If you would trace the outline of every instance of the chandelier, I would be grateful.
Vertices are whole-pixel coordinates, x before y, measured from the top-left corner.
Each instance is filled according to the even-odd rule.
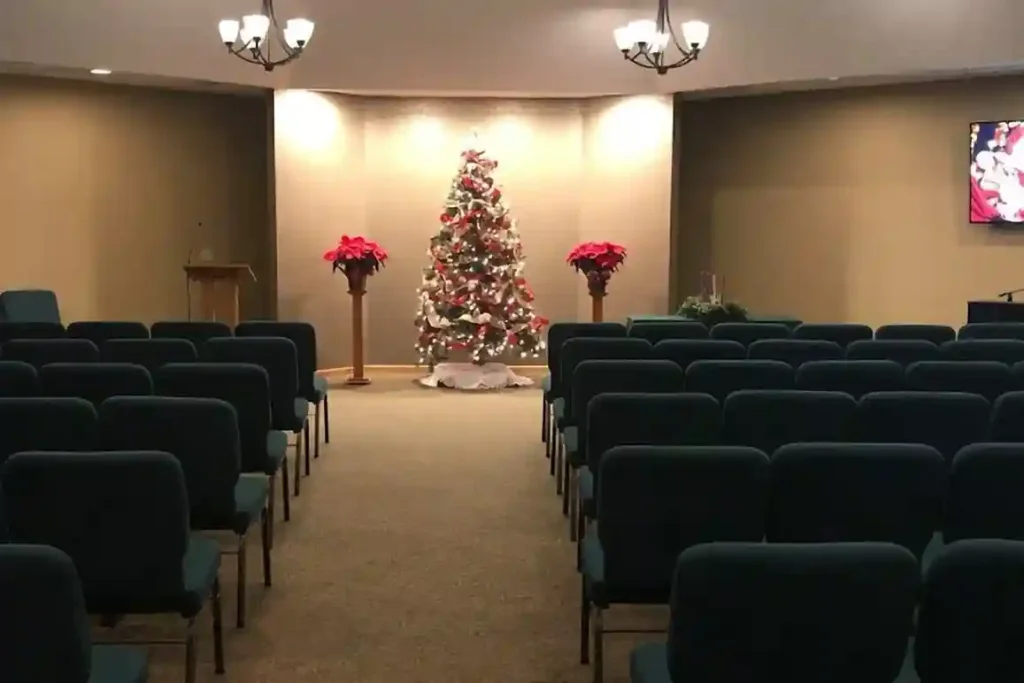
[[[684,66],[697,59],[708,40],[710,28],[707,23],[700,21],[688,21],[681,24],[682,43],[673,28],[667,0],[658,0],[656,20],[638,20],[614,30],[614,40],[625,59],[643,68],[653,69],[660,75],[666,74],[669,70]],[[673,48],[677,54],[668,55],[669,48]]]
[[[262,13],[243,16],[240,21],[235,19],[227,19],[220,21],[218,27],[222,42],[227,46],[229,53],[248,63],[260,65],[268,72],[299,57],[309,42],[314,30],[314,22],[303,18],[288,19],[282,28],[276,15],[273,0],[262,0]]]

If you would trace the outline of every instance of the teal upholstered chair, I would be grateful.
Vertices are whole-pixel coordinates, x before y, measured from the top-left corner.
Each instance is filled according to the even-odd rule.
[[[66,337],[66,330],[59,322],[0,322],[0,344],[17,339],[61,339]]]
[[[949,488],[945,502],[945,517],[943,527],[943,539],[947,543],[968,539],[989,538],[1024,541],[1024,498],[1020,495],[1024,482],[1024,442],[1002,443],[978,443],[965,446],[955,456],[949,471]]]
[[[603,645],[605,633],[616,632],[605,627],[603,613],[615,604],[668,604],[677,557],[684,549],[703,543],[733,541],[760,542],[764,534],[765,508],[769,492],[769,460],[763,452],[747,447],[619,446],[604,454],[598,484],[596,528],[588,532],[581,545],[581,590],[580,629],[581,663],[590,661],[589,634],[593,634],[593,681],[600,683],[603,676]],[[754,679],[726,678],[710,680],[750,680]]]
[[[785,444],[805,442],[850,442],[854,432],[857,402],[847,394],[836,392],[821,392],[790,390],[742,390],[731,394],[724,402],[723,417],[723,440],[730,444],[750,446],[771,453]]]
[[[6,683],[40,683],[44,681],[78,681],[92,683],[146,683],[148,664],[145,650],[120,646],[92,645],[84,595],[72,560],[65,552],[45,545],[12,545],[0,545],[0,631],[7,635],[0,639],[0,678]]]
[[[734,392],[747,389],[792,389],[794,385],[794,371],[790,364],[776,360],[701,360],[689,364],[685,376],[685,387],[688,392],[709,394],[722,403]]]
[[[88,400],[97,407],[108,398],[116,396],[148,396],[153,394],[153,382],[149,372],[142,366],[124,363],[53,363],[41,367],[39,371],[40,392],[43,396],[58,397],[78,397]]]
[[[853,323],[803,323],[793,329],[792,335],[794,339],[830,341],[843,348],[856,341],[874,339],[874,330],[868,325]]]
[[[956,339],[956,330],[946,325],[924,324],[911,324],[896,324],[884,325],[876,329],[874,339],[879,340],[922,340],[930,342],[937,346],[948,341]]]
[[[245,321],[236,326],[234,334],[238,337],[283,337],[291,340],[296,347],[299,376],[299,395],[314,407],[314,458],[319,457],[320,430],[322,423],[324,443],[329,443],[330,429],[328,384],[326,378],[318,375],[317,342],[315,326],[307,322],[260,321]]]
[[[72,338],[79,338],[91,340],[97,347],[101,347],[106,342],[113,339],[147,339],[151,336],[148,327],[141,322],[123,321],[77,321],[67,325],[67,337]]]
[[[858,442],[927,444],[937,449],[950,463],[963,446],[989,440],[991,404],[981,395],[965,393],[895,391],[866,394],[858,401],[854,440]]]
[[[1012,339],[968,338],[944,343],[939,348],[940,360],[963,361],[967,360],[984,361],[999,361],[1010,365],[1024,361],[1024,340]]]
[[[809,361],[838,360],[844,357],[843,349],[836,341],[813,339],[766,339],[753,342],[748,349],[748,358],[752,360],[774,360],[787,363],[796,368]]]
[[[54,546],[71,557],[80,580],[88,614],[104,617],[107,623],[121,615],[177,614],[185,620],[185,636],[177,642],[185,646],[185,682],[196,682],[195,624],[208,601],[212,605],[215,669],[222,674],[224,667],[219,581],[220,551],[215,541],[190,533],[188,496],[181,464],[169,453],[137,452],[109,453],[26,452],[15,455],[0,468],[0,478],[5,496],[11,542]]]
[[[21,361],[10,361],[0,360],[0,397],[29,397],[38,395],[39,391],[38,373],[32,365]]]
[[[940,348],[931,341],[920,339],[903,339],[887,338],[881,339],[854,341],[846,347],[846,359],[859,361],[874,360],[889,360],[904,366],[920,361],[940,360]]]
[[[910,365],[906,370],[906,381],[907,389],[917,391],[939,391],[972,393],[980,395],[993,402],[1000,396],[1017,388],[1016,378],[1007,364],[996,361],[922,361]]]
[[[160,338],[185,339],[191,342],[197,350],[201,349],[207,340],[214,338],[229,337],[233,335],[233,329],[225,323],[216,321],[189,321],[161,321],[153,323],[150,328],[150,336],[155,339]]]
[[[796,388],[800,390],[817,391],[836,391],[846,393],[857,399],[868,393],[882,391],[898,391],[905,388],[904,368],[897,362],[890,360],[840,360],[838,361],[813,361],[802,364],[796,374]]]
[[[5,342],[2,348],[2,357],[6,360],[15,360],[29,363],[38,369],[44,365],[51,363],[74,363],[95,362],[99,361],[99,350],[90,340],[80,339],[54,338],[56,339],[15,339]]]
[[[95,448],[97,437],[97,411],[90,402],[80,398],[29,397],[25,398],[0,398],[0,465],[14,454],[23,451],[87,451]]]
[[[6,290],[0,294],[0,320],[17,323],[53,323],[59,325],[61,322],[58,301],[55,293],[50,290]]]
[[[1024,340],[1024,323],[1016,322],[992,322],[990,323],[973,323],[962,326],[958,331],[957,338],[961,340]]]
[[[190,522],[194,530],[229,531],[235,535],[236,544],[229,552],[237,555],[238,628],[245,625],[247,538],[251,528],[260,522],[262,537],[263,576],[266,587],[271,583],[268,501],[269,489],[267,480],[261,477],[240,477],[241,459],[238,420],[234,409],[229,402],[212,398],[159,397],[115,397],[104,402],[99,410],[100,447],[106,450],[156,450],[172,454],[181,465],[187,489]]]
[[[242,363],[258,365],[266,371],[270,381],[272,429],[296,434],[295,449],[294,495],[300,495],[301,465],[305,451],[305,469],[307,476],[310,471],[310,455],[308,410],[309,404],[306,398],[299,394],[298,348],[291,340],[283,337],[212,338],[202,347],[201,356],[204,360],[220,363]]]
[[[709,332],[706,326],[697,321],[681,321],[637,322],[628,328],[628,336],[645,339],[654,344],[667,339],[707,339]]]
[[[100,348],[100,361],[115,363],[130,363],[143,366],[153,375],[162,366],[169,363],[193,363],[198,361],[198,353],[193,343],[187,339],[171,338],[156,338],[154,339],[112,339],[105,342]]]
[[[1024,631],[1021,627],[1020,616],[1024,611],[1024,541],[979,539],[953,542],[939,553],[926,571],[922,602],[919,610],[914,655],[916,673],[921,683],[979,683],[983,681],[1018,681],[1024,666]]]
[[[287,438],[286,433],[272,429],[270,386],[269,376],[261,366],[241,363],[182,363],[165,365],[156,372],[154,380],[156,392],[164,396],[217,398],[228,402],[234,407],[238,420],[241,454],[241,472],[268,475],[271,497],[267,507],[272,541],[275,510],[273,491],[278,472],[281,476],[281,493],[285,521],[290,520],[290,500],[289,471],[287,465]]]
[[[784,544],[740,543],[713,543],[690,548],[679,556],[673,580],[668,641],[639,646],[630,657],[630,683],[684,683],[690,681],[773,681],[795,683],[894,683],[903,666],[920,585],[918,566],[912,554],[899,546],[880,543]],[[1002,678],[935,679],[960,683]]]

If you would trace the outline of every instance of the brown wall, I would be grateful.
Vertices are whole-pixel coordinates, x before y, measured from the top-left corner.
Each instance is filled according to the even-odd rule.
[[[57,291],[64,319],[123,319],[147,321],[185,317],[186,305],[182,266],[191,250],[211,249],[216,259],[251,261],[260,283],[245,287],[242,301],[245,315],[265,314],[274,297],[270,225],[267,216],[268,143],[267,102],[263,97],[186,92],[47,79],[0,76],[0,214],[3,224],[0,258],[0,289],[47,288]]]
[[[275,101],[278,302],[280,317],[310,320],[317,326],[321,367],[338,367],[350,364],[349,301],[343,276],[333,274],[320,257],[344,233],[366,235],[389,250],[392,261],[370,281],[366,315],[367,363],[406,364],[416,362],[414,317],[427,248],[465,143],[473,130],[499,164],[496,176],[521,232],[527,262],[526,277],[535,291],[537,311],[552,320],[586,319],[591,313],[583,279],[564,264],[565,255],[575,243],[585,240],[618,240],[631,251],[627,264],[612,282],[605,312],[612,320],[636,312],[667,311],[672,114],[670,97],[608,98],[593,100],[430,100],[352,97],[302,91],[279,92]]]
[[[895,321],[963,324],[967,299],[989,298],[1001,291],[1024,286],[1024,233],[968,224],[969,125],[972,121],[1024,117],[1024,80],[1004,78],[866,89],[839,90],[678,103],[676,129],[678,162],[673,235],[673,301],[696,291],[698,271],[709,268],[725,278],[727,295],[757,312],[789,314],[811,321],[859,321],[874,325]]]

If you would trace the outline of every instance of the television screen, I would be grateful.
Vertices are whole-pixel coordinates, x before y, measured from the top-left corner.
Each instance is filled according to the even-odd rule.
[[[970,132],[971,155],[970,170],[970,223],[1024,223],[1024,143],[1021,139],[1024,135],[1024,122],[1020,121],[973,122]]]

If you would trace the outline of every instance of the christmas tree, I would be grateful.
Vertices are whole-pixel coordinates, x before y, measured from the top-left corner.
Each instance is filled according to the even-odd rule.
[[[424,270],[422,283],[418,291],[420,302],[416,323],[420,330],[417,346],[421,363],[435,364],[448,358],[448,351],[466,350],[474,363],[487,363],[512,348],[523,357],[538,357],[544,347],[543,330],[548,321],[533,312],[534,295],[523,274],[525,264],[519,233],[492,175],[498,164],[475,145],[461,154],[461,166],[453,181],[440,221],[440,231],[431,241],[428,254],[432,262]]]

